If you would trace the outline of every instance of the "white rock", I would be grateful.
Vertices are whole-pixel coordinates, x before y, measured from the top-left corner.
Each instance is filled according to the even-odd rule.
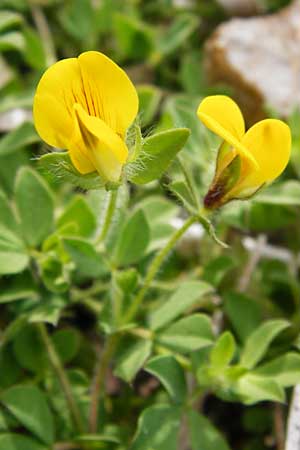
[[[206,44],[206,57],[205,62],[209,77],[214,82],[223,82],[233,87],[242,106],[245,105],[249,120],[259,120],[263,115],[263,105],[267,104],[283,116],[287,115],[296,107],[300,107],[300,0],[296,0],[288,7],[273,15],[250,18],[233,19],[218,27]]]

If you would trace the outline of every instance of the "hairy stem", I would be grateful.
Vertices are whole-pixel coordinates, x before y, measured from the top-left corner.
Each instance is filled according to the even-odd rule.
[[[117,335],[112,335],[108,337],[108,338],[95,370],[95,373],[91,389],[91,401],[89,417],[89,430],[92,434],[97,432],[98,418],[99,407],[99,403],[105,382],[106,377],[108,368],[114,352],[117,342]]]
[[[97,432],[98,418],[99,403],[103,389],[109,365],[115,351],[115,349],[119,339],[119,335],[111,335],[108,338],[103,351],[100,357],[99,362],[96,368],[93,382],[91,390],[91,402],[89,418],[89,429],[91,433]],[[129,321],[134,317],[142,302],[146,293],[160,268],[163,261],[167,255],[190,226],[198,220],[197,216],[190,216],[178,231],[177,229],[166,245],[156,256],[150,265],[149,269],[145,278],[144,285],[137,294],[133,302],[126,315],[125,320]]]
[[[113,190],[109,192],[110,197],[105,216],[102,228],[100,235],[98,239],[98,243],[104,241],[107,235],[111,225],[114,213],[116,208],[118,191],[117,190]]]
[[[45,346],[50,362],[58,378],[62,388],[67,403],[72,417],[75,428],[80,433],[84,432],[84,427],[80,411],[76,402],[74,398],[69,380],[60,359],[54,346],[49,336],[45,324],[38,324],[38,328],[43,342]]]
[[[138,292],[131,304],[124,318],[124,322],[130,322],[135,316],[151,284],[160,268],[162,263],[170,251],[171,251],[178,241],[189,228],[192,224],[198,221],[198,216],[190,216],[182,226],[180,229],[176,230],[164,248],[161,249],[153,260],[149,267],[144,281],[143,286]]]

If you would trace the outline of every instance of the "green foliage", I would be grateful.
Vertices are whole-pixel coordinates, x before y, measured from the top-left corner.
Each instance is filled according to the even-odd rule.
[[[190,133],[188,129],[184,128],[178,128],[165,131],[155,134],[145,139],[143,143],[140,155],[133,164],[128,166],[129,171],[133,173],[129,175],[129,180],[137,184],[144,184],[159,178],[166,170],[179,151],[182,149],[188,138]]]
[[[107,271],[106,263],[102,256],[97,253],[93,245],[89,241],[78,238],[64,238],[63,243],[66,251],[70,256],[71,260],[75,263],[76,269],[83,275],[90,276],[95,278]]]
[[[105,183],[101,179],[98,174],[94,173],[89,174],[82,176],[75,168],[72,164],[69,155],[65,152],[52,152],[41,156],[39,159],[39,164],[42,171],[46,173],[51,173],[54,180],[60,179],[63,181],[69,182],[76,186],[83,189],[98,189],[103,187]]]
[[[0,449],[2,450],[6,449],[7,450],[46,450],[46,447],[38,442],[38,441],[28,437],[17,434],[11,433],[4,433],[0,435]]]
[[[128,382],[132,381],[132,380],[137,373],[142,367],[144,363],[151,353],[151,349],[152,345],[151,341],[140,339],[130,343],[122,353],[118,362],[117,363],[115,373],[117,376]]]
[[[289,325],[288,321],[278,319],[264,323],[257,328],[247,339],[245,343],[245,347],[243,352],[241,356],[241,364],[248,368],[253,368],[261,359],[264,355],[273,339],[283,330],[287,328]]]
[[[179,352],[189,352],[208,346],[212,343],[213,337],[210,320],[208,317],[202,314],[194,314],[175,322],[159,333],[157,337],[158,342]]]
[[[0,230],[1,234],[0,243],[0,274],[12,274],[20,272],[24,270],[28,264],[29,260],[24,244],[18,236],[11,232],[6,228],[1,226]]]
[[[230,86],[208,86],[205,41],[226,18],[217,1],[179,2],[172,1],[72,0],[2,0],[0,15],[0,294],[1,316],[0,351],[0,450],[45,450],[65,448],[116,450],[231,450],[264,450],[269,446],[281,447],[274,430],[274,402],[290,403],[292,387],[300,381],[299,282],[300,215],[300,159],[299,110],[287,117],[293,136],[291,163],[280,179],[262,190],[251,201],[233,202],[210,216],[203,206],[203,198],[213,178],[213,168],[221,142],[197,120],[196,109],[205,95],[230,92]],[[73,165],[67,149],[50,149],[38,136],[32,120],[32,103],[36,85],[46,67],[61,58],[74,57],[86,50],[100,50],[122,66],[136,85],[139,98],[139,114],[125,135],[129,153],[119,184],[105,183],[97,173],[81,175]],[[274,11],[287,4],[287,0],[260,1],[263,11]],[[229,190],[241,168],[235,159],[232,171],[222,174]],[[287,405],[282,411],[285,421],[288,411]]]
[[[151,314],[150,319],[150,324],[152,329],[155,330],[159,329],[165,326],[185,311],[194,306],[197,305],[202,297],[211,292],[211,286],[206,283],[197,281],[187,281],[189,282],[182,283],[172,296]]]
[[[215,370],[222,371],[230,363],[234,356],[235,350],[235,343],[234,338],[230,332],[224,332],[219,338],[216,343],[210,355],[210,361]]]
[[[198,414],[194,411],[190,411],[188,415],[188,423],[190,435],[191,443],[191,448],[194,450],[212,450],[217,448],[221,450],[229,450],[229,447],[225,440],[215,427],[203,416]]]
[[[24,168],[18,173],[15,190],[16,194],[16,203],[21,223],[22,232],[26,241],[29,245],[34,247],[40,245],[44,238],[46,238],[52,229],[54,219],[53,214],[54,202],[50,190],[42,179],[34,172],[28,168]],[[32,205],[34,205],[35,211],[33,215],[32,209]]]
[[[22,147],[38,142],[39,138],[34,128],[33,124],[29,122],[25,122],[25,123],[21,125],[17,128],[6,134],[0,141],[0,156],[5,156],[9,154],[13,153],[21,149]]]
[[[184,372],[182,368],[173,355],[166,355],[164,356],[158,356],[151,359],[146,365],[145,370],[153,375],[158,378],[169,394],[171,398],[174,402],[179,404],[184,402],[187,396],[187,389]]]
[[[179,428],[181,412],[180,409],[173,406],[172,407],[165,405],[156,405],[145,410],[139,419],[137,433],[130,450],[138,450],[154,448],[158,450],[175,450],[177,445],[177,437],[179,432]]]
[[[116,246],[115,257],[115,263],[118,265],[128,265],[137,262],[144,256],[149,244],[150,236],[150,229],[144,212],[141,209],[134,212],[128,219],[120,233]]]
[[[54,438],[54,431],[53,418],[51,413],[44,393],[40,391],[37,387],[28,385],[18,385],[20,386],[15,386],[3,392],[0,398],[1,402],[22,425],[30,431],[38,438],[46,444],[50,445],[53,444]],[[28,407],[31,403],[35,407],[32,409],[30,414],[28,414]]]

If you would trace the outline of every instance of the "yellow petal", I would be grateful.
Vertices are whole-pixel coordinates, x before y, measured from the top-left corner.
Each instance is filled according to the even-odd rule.
[[[124,71],[110,59],[103,54],[95,51],[89,51],[81,54],[78,58],[87,105],[87,109],[85,108],[89,115],[95,116],[101,119],[113,130],[122,137],[124,137],[126,130],[136,117],[138,110],[138,98],[136,90],[132,83]]]
[[[67,147],[68,149],[69,155],[73,164],[78,171],[83,175],[97,171],[97,170],[92,161],[91,155],[89,151],[86,147],[81,134],[76,116],[74,114],[74,129],[73,134],[69,142]]]
[[[227,96],[221,95],[207,96],[200,104],[197,111],[197,114],[199,118],[208,128],[236,148],[236,142],[241,140],[245,132],[245,126],[242,114],[237,104],[232,99]]]
[[[59,61],[46,70],[41,79],[38,85],[34,99],[33,110],[34,120],[35,126],[41,138],[51,146],[62,148],[67,148],[67,144],[73,132],[73,105],[75,102],[76,93],[82,91],[81,75],[77,58],[70,58]]]
[[[199,118],[209,129],[222,138],[234,148],[230,151],[226,153],[226,162],[219,161],[221,167],[225,167],[227,163],[231,161],[238,153],[246,159],[248,160],[248,164],[254,168],[258,168],[256,162],[252,155],[248,151],[241,143],[241,141],[245,133],[245,126],[242,114],[237,104],[228,96],[220,95],[206,97],[199,105],[197,112]]]
[[[128,150],[124,141],[100,119],[87,114],[80,104],[75,104],[74,109],[77,122],[81,137],[81,141],[80,146],[69,148],[71,158],[79,152],[90,161],[103,178],[110,181],[118,181],[120,177],[122,168],[128,157]],[[83,168],[76,166],[81,173],[83,173]]]
[[[282,121],[275,119],[267,119],[257,123],[249,129],[242,140],[242,145],[245,146],[255,159],[258,165],[258,170],[252,170],[243,183],[241,187],[254,187],[273,180],[281,174],[287,165],[290,157],[291,145],[291,134],[289,126]]]

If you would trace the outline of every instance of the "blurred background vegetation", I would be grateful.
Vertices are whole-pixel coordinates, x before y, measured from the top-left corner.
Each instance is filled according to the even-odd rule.
[[[216,139],[204,130],[195,115],[196,107],[203,96],[215,93],[233,93],[232,86],[222,84],[212,85],[206,75],[204,61],[205,43],[218,26],[231,18],[218,0],[0,0],[0,188],[10,201],[14,196],[16,172],[23,166],[38,167],[36,157],[50,150],[40,140],[34,129],[31,112],[34,90],[43,71],[58,59],[76,56],[83,51],[95,49],[108,55],[125,69],[138,88],[141,106],[139,118],[144,134],[174,126],[191,127],[192,134],[184,151],[186,164],[193,169],[200,196],[205,192],[212,175]],[[200,276],[214,287],[217,293],[215,304],[203,308],[212,315],[222,313],[221,322],[232,331],[240,343],[265,318],[287,317],[294,325],[276,343],[272,353],[281,354],[299,334],[299,282],[298,278],[300,233],[300,152],[299,113],[295,112],[287,118],[293,130],[294,146],[292,162],[280,182],[265,191],[254,201],[228,205],[217,217],[218,235],[232,246],[230,252],[221,249],[204,235],[199,242],[184,242],[168,260],[161,275],[156,289],[166,291],[179,285],[182,278],[191,270],[191,278]],[[61,440],[68,439],[68,418],[62,410],[62,402],[56,379],[46,376],[43,350],[34,326],[21,324],[22,314],[33,311],[33,324],[44,317],[49,326],[55,325],[62,310],[59,326],[51,335],[68,370],[76,393],[84,409],[88,384],[87,374],[92,373],[95,356],[94,343],[98,325],[98,305],[104,288],[94,283],[101,269],[90,276],[80,270],[74,275],[72,267],[49,254],[46,260],[39,261],[42,283],[39,287],[28,271],[16,274],[1,270],[0,287],[1,318],[0,388],[5,389],[17,382],[34,380],[47,386],[49,396],[58,415],[56,424]],[[251,450],[282,449],[281,427],[285,426],[288,407],[267,402],[247,407],[234,403],[226,403],[214,395],[207,395],[201,408],[225,435],[234,450]],[[121,426],[110,431],[125,440],[133,435],[140,410],[164,395],[147,373],[141,370],[130,387],[111,376],[109,387],[110,394],[104,406],[109,423],[117,422]],[[131,197],[124,191],[124,197],[131,207],[140,201],[151,223],[152,251],[160,246],[174,226],[173,219],[183,215],[173,195],[164,187],[170,178],[177,180],[179,168],[175,165],[160,183],[153,183],[138,190],[131,188]],[[90,237],[95,230],[103,204],[103,194],[90,193],[85,195],[70,184],[56,179],[42,168],[40,172],[55,194],[56,226],[68,225],[82,216],[81,236]],[[292,3],[287,0],[258,0],[255,5],[262,17]],[[22,426],[0,409],[0,430],[12,429],[22,431]],[[51,228],[44,234],[44,249],[52,249],[56,228]],[[239,281],[246,276],[250,266],[251,271],[245,292]],[[32,198],[32,214],[43,214],[43,207],[38,208]],[[139,262],[142,272],[149,259],[150,253]],[[37,299],[46,300],[46,308],[37,309]],[[50,297],[52,307],[46,309]],[[120,215],[125,214],[120,205]]]

